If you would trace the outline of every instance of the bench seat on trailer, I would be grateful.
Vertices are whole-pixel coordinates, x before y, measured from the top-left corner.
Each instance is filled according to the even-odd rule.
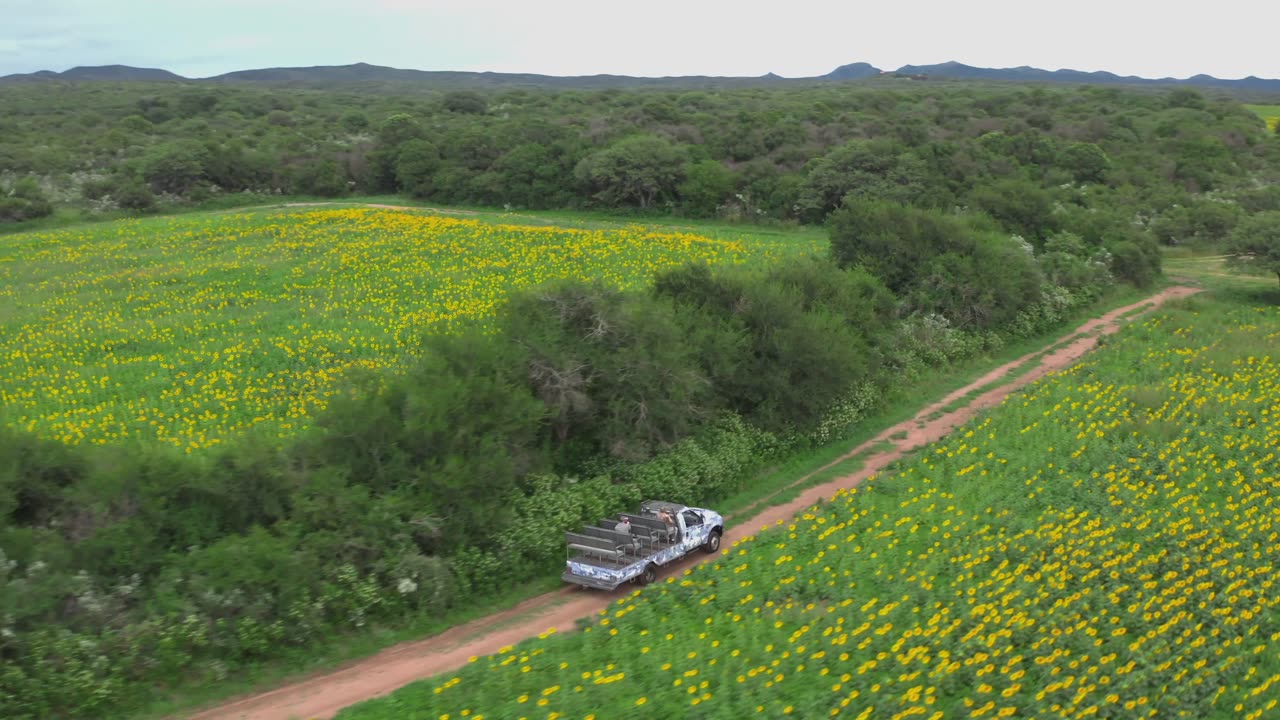
[[[566,532],[565,537],[566,544],[571,548],[589,555],[593,555],[617,560],[625,555],[622,544],[614,541],[580,533]]]
[[[660,520],[650,517],[622,514],[632,524],[632,534],[651,539],[659,540],[665,538],[668,532],[668,526]],[[619,521],[603,518],[599,523],[603,527],[611,527]]]
[[[566,546],[573,550],[589,555],[593,555],[615,559],[625,556],[625,551],[621,550],[612,550],[587,546],[574,543],[570,543]]]
[[[630,546],[638,544],[640,541],[649,539],[647,536],[638,534],[633,532],[629,534],[599,527],[592,527],[588,526],[583,528],[583,534],[612,542],[619,545]]]

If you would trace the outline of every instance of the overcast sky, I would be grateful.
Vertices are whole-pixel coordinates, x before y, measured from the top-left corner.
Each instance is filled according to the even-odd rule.
[[[1021,0],[881,0],[793,0],[753,1],[665,0],[259,0],[0,0],[0,74],[110,64],[165,68],[189,77],[205,77],[235,70],[279,66],[337,65],[358,62],[426,70],[481,70],[571,75],[604,73],[638,75],[761,75],[771,71],[788,78],[821,75],[845,63],[865,61],[883,69],[953,60],[984,67],[1032,66],[1053,69],[1103,70],[1147,77],[1184,77],[1202,72],[1226,79],[1249,76],[1280,78],[1280,51],[1273,36],[1280,7],[1274,0],[1218,0],[1189,5],[1187,0],[1083,0],[1044,2]]]

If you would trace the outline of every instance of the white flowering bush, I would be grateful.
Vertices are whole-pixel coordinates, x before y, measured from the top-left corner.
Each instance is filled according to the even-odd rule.
[[[880,390],[872,382],[863,382],[856,385],[836,403],[818,425],[816,429],[809,434],[809,439],[816,444],[823,445],[845,436],[851,427],[865,418],[869,410],[879,404],[881,400]]]

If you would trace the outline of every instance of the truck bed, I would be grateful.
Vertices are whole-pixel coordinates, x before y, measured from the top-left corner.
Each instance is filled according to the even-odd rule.
[[[617,561],[611,561],[604,558],[588,556],[584,554],[575,555],[568,560],[566,570],[562,576],[563,580],[599,589],[610,590],[642,574],[646,566],[650,563],[663,566],[681,557],[688,552],[681,544],[661,543],[654,552],[637,555],[629,555]]]

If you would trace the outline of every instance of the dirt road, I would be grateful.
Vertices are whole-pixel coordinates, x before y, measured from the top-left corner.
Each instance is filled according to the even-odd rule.
[[[509,610],[456,627],[433,637],[396,646],[337,670],[189,716],[193,720],[280,720],[330,718],[346,706],[391,692],[410,682],[461,668],[471,656],[487,655],[553,628],[561,632],[574,630],[575,621],[604,609],[610,602],[634,590],[630,585],[610,593],[569,588],[530,599]],[[961,408],[943,412],[952,403],[995,382],[1046,351],[1038,350],[1000,367],[921,410],[915,417],[889,428],[815,473],[889,442],[893,448],[867,457],[860,471],[804,490],[796,499],[746,519],[733,519],[724,537],[725,547],[765,527],[790,518],[842,488],[852,487],[912,450],[940,439],[980,411],[998,405],[1006,396],[1054,371],[1067,367],[1095,346],[1099,336],[1116,332],[1130,312],[1152,309],[1168,301],[1200,291],[1194,287],[1177,286],[1089,321],[1045,347],[1052,348],[1031,370],[1009,382],[982,392]],[[713,556],[697,553],[661,571],[663,575],[676,574]],[[800,484],[814,472],[792,484]]]

